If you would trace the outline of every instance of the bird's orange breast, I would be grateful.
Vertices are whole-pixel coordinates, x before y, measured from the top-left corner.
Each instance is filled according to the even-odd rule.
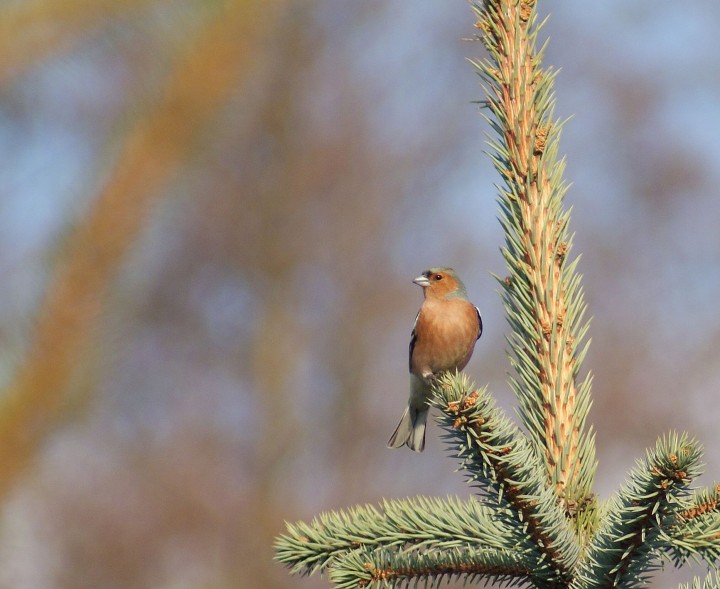
[[[479,333],[479,328],[476,310],[469,301],[461,299],[434,301],[426,300],[421,309],[415,326],[416,340],[412,360],[412,372],[421,375],[428,372],[436,373],[448,370],[463,369],[470,359]]]

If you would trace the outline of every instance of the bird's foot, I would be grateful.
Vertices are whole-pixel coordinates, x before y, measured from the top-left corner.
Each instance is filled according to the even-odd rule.
[[[423,377],[429,384],[434,384],[437,382],[439,375],[431,372],[430,373],[424,374]]]

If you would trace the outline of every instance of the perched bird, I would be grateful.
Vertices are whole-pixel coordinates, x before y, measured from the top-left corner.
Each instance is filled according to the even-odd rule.
[[[452,268],[434,266],[412,281],[423,288],[424,301],[416,317],[409,347],[410,390],[408,406],[388,443],[389,448],[398,448],[405,445],[418,452],[422,452],[425,444],[425,432],[432,384],[438,374],[444,371],[463,369],[470,359],[476,342],[482,333],[482,321],[479,309],[468,300],[465,286]]]

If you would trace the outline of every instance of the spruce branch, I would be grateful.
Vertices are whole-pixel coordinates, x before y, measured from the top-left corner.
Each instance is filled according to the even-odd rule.
[[[446,431],[445,439],[461,460],[461,467],[467,471],[470,482],[479,486],[487,499],[496,502],[501,511],[508,515],[507,527],[514,531],[513,538],[517,543],[517,549],[525,558],[534,560],[532,576],[537,586],[549,586],[570,580],[572,569],[579,555],[579,547],[558,502],[553,488],[546,485],[541,462],[525,437],[496,406],[494,401],[485,388],[476,390],[465,375],[446,373],[439,378],[434,390],[435,395],[434,404],[442,411],[439,420]]]
[[[488,58],[474,64],[483,79],[490,115],[486,117],[495,133],[489,140],[490,156],[505,185],[498,187],[500,220],[507,237],[503,253],[510,274],[505,280],[501,280],[503,301],[512,333],[508,339],[510,360],[516,374],[510,382],[520,402],[519,413],[534,446],[542,450],[546,463],[546,477],[566,502],[569,513],[588,503],[596,466],[593,433],[584,427],[590,406],[590,374],[578,383],[577,378],[589,342],[583,343],[588,324],[584,317],[586,307],[576,267],[578,259],[568,262],[573,237],[568,233],[569,211],[562,208],[567,186],[562,177],[565,162],[558,158],[558,143],[562,124],[552,117],[555,102],[552,86],[556,72],[540,67],[544,48],[537,49],[537,35],[543,23],[537,24],[534,0],[489,0],[474,6]]]
[[[645,460],[639,462],[630,473],[628,482],[612,500],[597,532],[590,542],[583,560],[580,564],[572,588],[579,589],[633,588],[643,586],[647,581],[648,573],[657,568],[660,551],[667,548],[668,539],[665,532],[688,504],[688,486],[699,474],[699,461],[701,450],[699,444],[685,435],[671,434],[660,439],[655,448],[648,451]]]
[[[287,524],[287,533],[276,540],[276,558],[299,574],[327,571],[337,587],[386,587],[435,585],[448,578],[479,579],[551,589],[633,588],[643,586],[663,556],[679,566],[692,557],[714,564],[720,557],[720,486],[693,493],[689,486],[699,473],[700,445],[685,434],[662,437],[629,474],[627,484],[609,501],[599,507],[591,489],[596,468],[593,428],[586,426],[590,403],[591,375],[579,376],[589,344],[586,312],[577,257],[571,258],[570,210],[562,205],[567,186],[563,180],[564,161],[557,156],[562,123],[554,118],[553,70],[540,68],[544,47],[537,48],[538,24],[534,0],[487,0],[473,5],[488,57],[475,65],[483,79],[489,123],[494,133],[488,140],[490,156],[503,181],[498,188],[499,220],[506,235],[502,252],[510,274],[499,281],[509,326],[508,355],[514,371],[510,384],[519,401],[519,413],[526,435],[505,416],[485,388],[476,389],[464,375],[447,373],[436,378],[433,401],[447,443],[459,459],[470,483],[479,489],[479,500],[408,499],[321,514],[309,523]],[[695,589],[720,589],[717,576],[693,582]]]
[[[676,516],[675,521],[668,531],[668,553],[675,566],[680,566],[690,559],[702,559],[711,564],[715,564],[720,558],[720,484],[713,487],[697,491],[688,507],[684,509]]]
[[[516,584],[529,577],[532,565],[512,552],[487,548],[466,547],[438,552],[425,552],[411,551],[399,553],[382,549],[377,550],[361,549],[345,554],[334,564],[329,577],[338,589],[365,588],[397,588],[411,586],[416,587],[421,584],[437,586],[443,581],[462,577],[465,582],[472,582],[481,578],[491,578],[497,583]]]
[[[467,500],[417,497],[412,499],[383,501],[378,508],[372,505],[358,506],[350,509],[322,513],[310,522],[286,523],[287,533],[278,537],[275,542],[276,560],[290,567],[292,573],[310,574],[328,567],[335,558],[362,547],[435,548],[441,551],[462,546],[474,546],[498,550],[511,550],[514,546],[510,535],[493,510],[473,499]]]

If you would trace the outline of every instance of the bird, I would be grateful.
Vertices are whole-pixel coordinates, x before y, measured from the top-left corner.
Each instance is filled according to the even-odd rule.
[[[466,289],[454,269],[447,267],[431,267],[412,281],[423,289],[424,300],[416,316],[409,346],[410,391],[408,404],[397,427],[387,443],[388,448],[399,448],[405,445],[417,452],[423,452],[425,444],[425,432],[433,383],[439,374],[446,371],[461,370],[466,366],[472,355],[476,341],[480,338],[483,328],[480,310],[469,301]]]

